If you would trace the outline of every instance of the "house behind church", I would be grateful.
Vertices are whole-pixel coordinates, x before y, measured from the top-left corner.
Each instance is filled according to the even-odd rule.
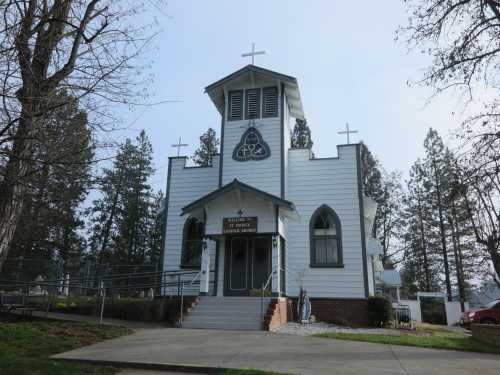
[[[207,86],[205,90],[221,117],[221,141],[220,154],[214,156],[211,165],[202,167],[187,166],[187,157],[170,157],[168,166],[166,231],[163,255],[163,268],[166,273],[184,271],[187,278],[199,279],[199,291],[186,289],[186,293],[201,295],[200,302],[186,319],[186,325],[194,327],[218,327],[224,322],[235,328],[261,327],[260,299],[255,297],[263,287],[280,302],[297,299],[301,288],[306,290],[312,304],[312,312],[319,320],[347,322],[362,324],[366,322],[367,297],[374,294],[373,258],[380,250],[375,241],[368,238],[374,215],[374,203],[362,195],[360,144],[337,145],[337,157],[315,158],[310,147],[298,148],[291,146],[291,125],[294,120],[304,120],[304,113],[297,78],[249,65]]]

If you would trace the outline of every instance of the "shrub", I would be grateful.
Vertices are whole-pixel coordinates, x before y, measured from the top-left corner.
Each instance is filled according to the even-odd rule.
[[[392,306],[390,301],[386,297],[380,296],[376,296],[372,297],[369,297],[367,307],[368,311],[368,315],[371,325],[377,327],[381,327],[388,323],[392,318]]]
[[[261,297],[262,295],[262,290],[260,289],[250,289],[249,291],[249,295],[253,297]],[[272,295],[272,291],[268,290],[265,290],[264,293],[264,297],[271,297]]]
[[[119,299],[106,298],[104,306],[104,318],[111,318],[136,321],[155,322],[163,322],[167,324],[174,325],[177,321],[180,311],[180,298],[161,298],[150,301],[142,299],[125,298]],[[101,299],[92,298],[70,299],[72,300],[55,298],[50,305],[50,311],[54,312],[81,315],[85,315],[98,317],[100,315],[101,303]],[[31,301],[31,306],[40,310],[45,311],[47,307],[47,302],[43,301]],[[188,313],[189,309],[196,298],[188,296],[184,298],[184,313]]]

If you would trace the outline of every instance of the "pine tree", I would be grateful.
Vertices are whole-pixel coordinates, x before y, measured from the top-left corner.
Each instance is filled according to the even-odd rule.
[[[401,242],[401,233],[403,228],[402,213],[402,204],[403,192],[401,182],[401,174],[398,172],[387,173],[383,171],[381,181],[381,194],[378,198],[377,212],[374,225],[375,229],[375,235],[379,240],[382,246],[383,251],[382,262],[385,267],[394,267],[394,265],[400,257],[400,253],[404,250],[404,246]]]
[[[90,230],[91,238],[91,251],[100,263],[129,264],[145,264],[148,260],[151,225],[151,208],[153,204],[153,192],[147,181],[154,172],[152,165],[152,146],[143,130],[133,143],[129,138],[120,147],[115,161],[111,169],[104,169],[100,185],[101,197],[93,202],[93,206],[89,211],[91,226]]]
[[[84,239],[81,234],[84,224],[80,217],[79,208],[86,196],[90,187],[90,162],[93,156],[92,143],[86,113],[79,109],[78,102],[63,91],[59,91],[53,101],[65,103],[45,116],[38,133],[39,142],[35,155],[37,162],[32,165],[27,187],[26,201],[14,237],[7,261],[6,272],[11,268],[8,263],[13,262],[16,268],[23,274],[25,279],[31,280],[39,275],[54,277],[49,273],[54,272],[54,264],[61,264],[60,273],[74,272],[78,266],[85,249]]]
[[[379,204],[383,196],[381,167],[379,161],[373,155],[366,145],[361,141],[361,158],[362,180],[363,191],[364,195],[373,199]],[[372,232],[372,236],[376,238],[377,229],[375,225]]]
[[[165,198],[163,192],[159,190],[153,197],[151,208],[150,225],[148,247],[147,262],[158,266],[160,270],[161,253],[163,248],[163,242],[165,227]]]
[[[428,177],[425,173],[422,161],[417,160],[411,168],[407,185],[407,192],[403,200],[404,206],[404,211],[403,216],[405,223],[406,232],[404,238],[406,249],[403,264],[404,268],[409,274],[405,281],[411,280],[419,289],[428,292],[438,289],[434,265],[433,258],[429,250],[429,218],[430,207],[425,196],[425,188]]]
[[[377,204],[377,209],[372,229],[371,236],[378,239],[382,245],[383,251],[382,260],[384,267],[393,268],[398,261],[394,258],[400,258],[400,254],[404,248],[400,241],[401,219],[401,202],[402,188],[400,180],[400,173],[396,172],[389,173],[385,172],[377,158],[376,159],[366,145],[362,141],[361,146],[361,159],[363,192],[365,196],[372,198]]]
[[[424,142],[424,146],[426,153],[426,157],[424,163],[424,168],[426,168],[430,176],[427,186],[427,198],[433,206],[432,226],[438,228],[437,232],[433,236],[440,245],[436,244],[436,248],[439,248],[442,258],[442,262],[444,270],[445,286],[448,300],[452,301],[452,290],[450,272],[450,263],[448,257],[448,246],[447,239],[450,228],[450,224],[446,219],[447,209],[445,199],[447,192],[451,185],[450,165],[447,164],[446,155],[447,151],[441,138],[435,130],[431,128],[428,133]]]
[[[306,120],[304,119],[296,119],[296,123],[295,123],[292,135],[291,142],[291,148],[305,148],[312,149],[313,143],[311,136],[311,132]]]
[[[218,149],[220,142],[217,137],[216,132],[213,128],[209,128],[205,133],[201,135],[199,139],[200,143],[198,149],[194,151],[193,160],[194,163],[200,166],[211,166],[213,157],[215,155],[218,153]]]
[[[415,283],[427,291],[442,290],[443,284],[450,301],[456,291],[463,306],[471,283],[480,268],[477,259],[473,237],[473,232],[468,215],[466,200],[462,197],[463,189],[459,181],[459,167],[455,156],[444,144],[438,133],[431,128],[424,144],[426,155],[423,161],[418,160],[411,169],[407,195],[404,201],[407,249],[403,263],[406,272],[410,273]]]

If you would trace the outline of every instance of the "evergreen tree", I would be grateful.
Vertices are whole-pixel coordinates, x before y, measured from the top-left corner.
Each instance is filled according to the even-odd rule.
[[[400,239],[401,221],[401,202],[402,188],[400,180],[400,174],[396,172],[389,173],[385,172],[377,158],[376,159],[366,145],[362,141],[361,146],[361,162],[363,191],[364,195],[373,199],[377,204],[377,209],[371,234],[372,237],[379,239],[383,248],[382,260],[384,267],[392,268],[399,261],[395,259],[404,249]]]
[[[382,177],[380,162],[373,155],[366,145],[361,141],[361,159],[362,179],[363,191],[364,195],[373,199],[379,204],[383,198]],[[377,229],[374,225],[372,233],[372,237],[376,237]]]
[[[100,263],[127,264],[145,264],[148,260],[151,225],[151,211],[153,203],[153,192],[147,181],[154,172],[152,165],[152,147],[143,130],[133,143],[129,138],[120,147],[112,168],[103,170],[100,186],[102,196],[94,202],[89,212],[91,225],[91,251]]]
[[[428,177],[424,170],[422,160],[417,160],[411,168],[407,185],[407,191],[403,201],[404,206],[403,213],[404,224],[406,231],[404,238],[406,246],[403,267],[408,274],[402,282],[410,282],[420,290],[427,292],[437,290],[438,288],[434,266],[434,260],[429,248],[429,213],[431,209],[426,198],[425,193]],[[408,285],[404,286],[409,289]]]
[[[296,123],[295,123],[292,135],[291,142],[291,148],[305,148],[312,149],[313,143],[311,136],[311,132],[306,120],[304,119],[296,119]]]
[[[424,166],[427,170],[430,177],[427,186],[427,198],[433,206],[432,226],[438,228],[433,237],[436,238],[439,245],[436,244],[435,248],[440,248],[444,270],[445,285],[448,299],[450,302],[452,298],[452,293],[450,273],[450,266],[448,258],[448,254],[447,237],[450,226],[445,217],[447,208],[444,201],[447,189],[450,188],[451,179],[449,166],[446,162],[446,149],[441,138],[435,130],[431,128],[428,133],[424,142],[424,147],[426,152],[426,156]]]
[[[38,146],[35,153],[36,161],[32,166],[28,180],[26,200],[8,257],[5,272],[13,272],[10,263],[14,263],[14,268],[28,280],[33,280],[38,275],[54,277],[48,273],[54,272],[54,264],[60,264],[62,273],[73,272],[77,269],[85,248],[84,238],[80,235],[84,224],[80,217],[80,206],[86,197],[90,186],[90,163],[93,157],[92,143],[86,113],[80,110],[76,100],[61,90],[53,100],[64,103],[45,116],[38,133]]]
[[[205,133],[201,135],[199,139],[200,143],[198,149],[194,151],[193,160],[194,163],[200,166],[211,166],[212,164],[213,155],[217,155],[220,142],[217,137],[216,132],[213,128],[209,128]]]
[[[147,259],[148,263],[157,265],[159,270],[162,265],[160,264],[161,258],[161,253],[164,245],[163,243],[165,227],[165,198],[162,191],[158,191],[153,197],[151,208],[150,226],[149,235]]]
[[[375,229],[375,235],[380,241],[383,251],[382,262],[384,266],[393,268],[398,261],[396,258],[400,259],[400,253],[404,250],[404,246],[401,242],[401,233],[403,228],[402,213],[402,204],[403,192],[401,182],[401,174],[398,172],[387,173],[383,171],[381,181],[381,194],[378,198],[377,212],[374,225]]]
[[[411,169],[406,198],[404,203],[407,249],[403,263],[406,274],[406,283],[410,280],[425,291],[446,290],[449,301],[457,293],[463,307],[470,284],[480,268],[476,253],[471,223],[468,217],[467,200],[462,197],[463,190],[458,177],[460,170],[455,156],[444,144],[438,133],[431,128],[424,144],[426,155],[423,161],[418,160]],[[409,291],[409,285],[404,286]]]

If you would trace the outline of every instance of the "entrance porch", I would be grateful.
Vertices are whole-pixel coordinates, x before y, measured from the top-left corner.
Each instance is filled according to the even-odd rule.
[[[182,215],[188,215],[187,220],[194,219],[200,223],[200,235],[202,239],[200,269],[200,295],[229,296],[260,296],[263,288],[276,296],[280,296],[284,293],[285,281],[285,253],[285,218],[293,218],[296,213],[292,203],[259,190],[235,180],[233,182],[182,208]],[[190,244],[189,238],[185,243]]]

